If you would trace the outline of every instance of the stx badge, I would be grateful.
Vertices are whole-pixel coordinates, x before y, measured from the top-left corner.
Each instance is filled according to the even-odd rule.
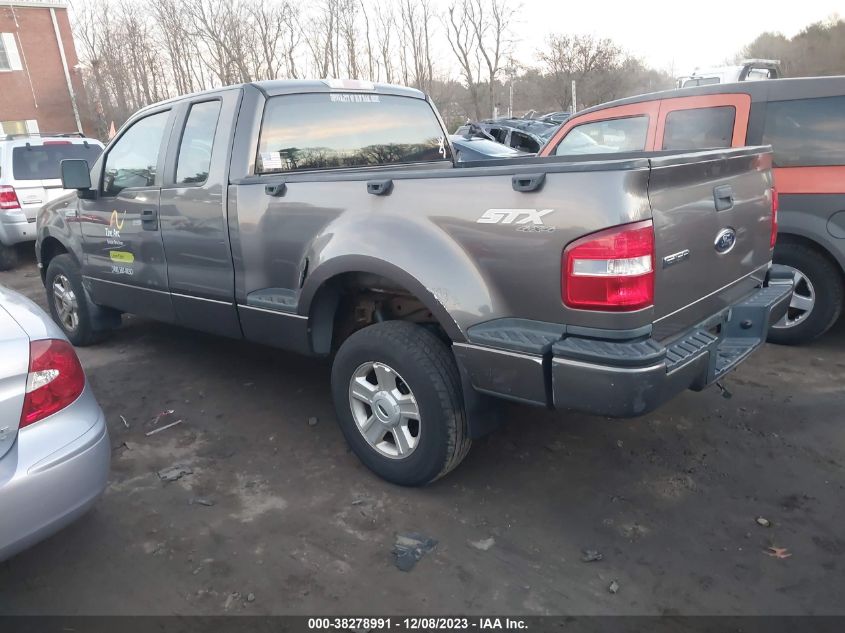
[[[475,222],[480,223],[503,224],[513,224],[522,225],[526,224],[543,225],[543,217],[553,212],[553,209],[489,209]]]

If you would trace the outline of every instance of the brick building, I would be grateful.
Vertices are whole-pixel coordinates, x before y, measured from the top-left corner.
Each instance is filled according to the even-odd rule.
[[[65,0],[0,0],[0,135],[28,132],[52,133],[92,131],[86,121],[80,119],[78,106],[82,97],[82,84]]]

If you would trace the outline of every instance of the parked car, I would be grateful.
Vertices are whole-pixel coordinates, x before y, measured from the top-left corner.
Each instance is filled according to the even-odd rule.
[[[845,302],[845,98],[845,76],[747,82],[659,92],[608,103],[580,112],[564,125],[542,152],[541,156],[657,150],[691,150],[771,144],[774,151],[774,179],[780,202],[778,241],[773,261],[793,269],[796,284],[792,304],[784,319],[773,327],[769,337],[774,343],[803,344],[825,333],[841,316]]]
[[[482,121],[477,123],[467,124],[458,128],[454,134],[459,135],[466,135],[470,130],[471,125],[481,128],[496,142],[524,153],[535,154],[545,145],[560,125],[552,122],[530,119],[496,119]]]
[[[0,397],[0,509],[0,561],[5,559],[54,533],[90,509],[107,485],[111,450],[104,416],[87,382],[74,349],[56,324],[36,305],[19,294],[0,286],[0,383],[3,387]],[[72,325],[71,308],[80,297],[73,296],[67,278],[60,276],[54,279],[50,290],[56,297],[61,323]]]
[[[104,147],[99,141],[78,136],[22,134],[0,137],[0,270],[9,270],[17,264],[17,243],[34,242],[36,213],[43,204],[54,199],[63,193],[59,176],[60,162],[66,158],[79,158],[94,162]]]
[[[456,161],[461,162],[519,157],[528,155],[526,153],[503,145],[497,142],[484,137],[459,135],[450,136],[450,141],[454,151]]]
[[[780,61],[767,59],[746,59],[739,64],[713,68],[697,69],[690,75],[677,78],[675,85],[679,88],[694,87],[707,85],[732,83],[744,81],[754,81],[781,78],[782,74],[779,67]]]
[[[340,426],[353,451],[374,473],[405,486],[425,484],[449,472],[464,458],[473,440],[494,427],[496,415],[487,394],[538,405],[612,416],[640,416],[686,388],[701,389],[717,380],[763,343],[770,321],[780,319],[791,297],[791,277],[780,282],[769,269],[774,232],[770,150],[755,148],[661,155],[644,152],[628,161],[519,158],[487,165],[457,163],[436,110],[424,94],[412,89],[358,81],[264,81],[210,91],[151,105],[131,117],[92,168],[83,160],[63,161],[63,183],[75,191],[45,206],[38,219],[37,257],[47,289],[66,278],[76,298],[74,321],[60,323],[74,344],[89,344],[127,312],[297,352],[333,358],[332,392]],[[696,251],[697,266],[685,260],[683,251]],[[713,191],[732,197],[728,207]]]

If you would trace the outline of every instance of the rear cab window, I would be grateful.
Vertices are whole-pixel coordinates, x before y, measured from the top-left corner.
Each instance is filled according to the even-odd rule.
[[[46,141],[41,145],[28,144],[12,148],[12,177],[16,180],[24,181],[37,180],[52,180],[60,178],[60,165],[62,160],[69,159],[86,159],[90,167],[94,163],[102,151],[102,147],[92,143],[76,143],[68,141]]]
[[[435,112],[426,100],[412,97],[366,93],[321,93],[273,96],[266,102],[256,161],[256,174],[263,174],[310,170],[382,166],[451,160],[450,148]]]
[[[572,128],[556,147],[554,155],[589,154],[615,153],[645,151],[648,136],[649,118],[646,114],[628,117],[609,119],[585,123]]]
[[[689,150],[727,148],[731,147],[736,116],[736,108],[732,106],[716,106],[699,108],[672,110],[666,114],[662,150]]]
[[[774,153],[774,166],[782,167],[845,166],[845,96],[784,101],[771,101],[767,103],[763,139],[763,143],[772,145]]]

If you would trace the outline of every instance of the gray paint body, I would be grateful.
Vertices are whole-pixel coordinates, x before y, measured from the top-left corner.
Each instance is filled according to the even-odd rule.
[[[657,330],[667,340],[744,297],[763,283],[769,261],[771,154],[763,147],[681,154],[647,153],[570,163],[554,157],[465,163],[458,167],[447,161],[417,165],[255,175],[255,158],[264,104],[268,97],[299,92],[329,92],[322,81],[249,84],[158,104],[138,113],[123,129],[144,116],[168,108],[172,113],[168,143],[162,145],[154,188],[124,192],[117,198],[77,199],[73,194],[42,210],[39,220],[39,258],[60,243],[80,261],[87,290],[95,303],[225,335],[249,339],[304,353],[326,353],[317,336],[326,284],[338,275],[351,272],[377,274],[408,290],[425,304],[452,340],[466,378],[475,388],[522,400],[551,403],[543,359],[550,346],[522,358],[501,351],[490,365],[521,385],[499,380],[499,390],[480,387],[485,381],[466,368],[472,347],[467,334],[473,326],[509,317],[589,331],[642,336]],[[655,306],[627,314],[569,309],[561,301],[561,253],[567,244],[599,229],[654,218],[657,249]],[[173,184],[178,143],[189,104],[215,98],[223,99],[208,181],[202,187],[177,188]],[[112,211],[127,212],[120,239],[134,255],[133,275],[113,274],[104,232]],[[542,231],[520,231],[521,225],[477,222],[488,209],[549,209]],[[723,257],[712,246],[719,228],[737,228],[737,247]],[[726,185],[733,188],[736,202],[731,210],[715,212],[712,189]],[[516,192],[511,179],[545,174],[543,186],[532,192]],[[691,250],[690,260],[663,270],[661,257],[682,248]],[[158,230],[143,230],[139,211],[148,208],[158,209]],[[416,90],[380,85],[376,92],[424,99]],[[367,182],[392,181],[388,195],[368,194]],[[92,182],[98,182],[109,147],[92,170]],[[268,195],[266,187],[284,185],[283,196]]]

